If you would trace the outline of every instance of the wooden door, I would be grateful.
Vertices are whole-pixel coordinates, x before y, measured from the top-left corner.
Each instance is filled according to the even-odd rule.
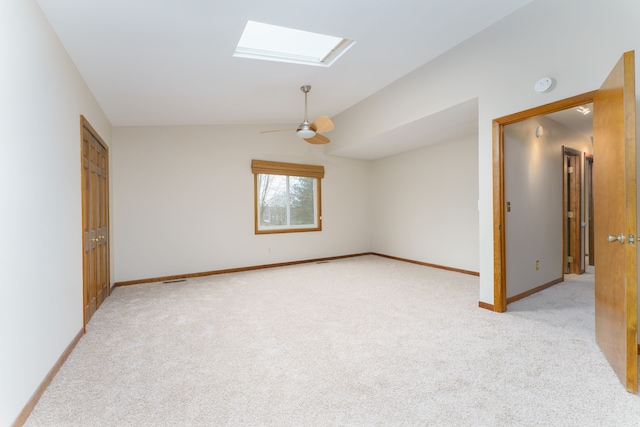
[[[109,247],[108,242],[109,230],[108,207],[109,203],[108,178],[108,152],[106,146],[99,136],[86,120],[82,116],[82,184],[83,240],[83,279],[84,301],[84,319],[86,324],[109,293]]]
[[[595,268],[595,321],[596,341],[627,391],[637,393],[637,282],[636,233],[636,183],[635,80],[634,52],[626,52],[594,96],[594,156],[593,171],[595,227],[595,248],[598,258]]]
[[[564,220],[564,274],[580,274],[583,272],[581,259],[582,245],[582,229],[581,225],[582,221],[581,210],[582,195],[581,182],[581,152],[567,147],[563,147],[564,154],[564,163],[563,161],[564,175],[563,189],[564,197]]]

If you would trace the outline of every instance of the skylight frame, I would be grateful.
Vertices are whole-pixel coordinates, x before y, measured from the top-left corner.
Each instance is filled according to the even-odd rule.
[[[356,42],[348,39],[268,24],[248,20],[242,35],[234,52],[233,57],[239,57],[290,63],[329,67],[347,51]],[[316,51],[307,54],[308,48]]]

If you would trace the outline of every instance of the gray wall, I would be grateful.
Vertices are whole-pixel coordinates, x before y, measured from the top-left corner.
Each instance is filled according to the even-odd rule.
[[[584,153],[592,153],[592,145],[590,137],[583,135],[544,117],[539,117],[505,126],[504,134],[505,182],[505,202],[511,202],[511,212],[505,212],[505,239],[507,298],[520,294],[563,277],[563,218],[562,214],[563,190],[563,146],[575,149]],[[536,126],[542,126],[545,132],[539,138],[534,135]],[[539,260],[540,269],[536,270],[536,260]]]

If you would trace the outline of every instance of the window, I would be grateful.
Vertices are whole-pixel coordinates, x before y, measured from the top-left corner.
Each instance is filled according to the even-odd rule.
[[[259,234],[308,231],[321,231],[321,180],[324,176],[324,167],[320,166],[252,160],[252,171],[254,175],[254,191],[255,233]]]
[[[240,57],[285,62],[329,67],[345,52],[354,44],[352,40],[267,24],[252,21],[248,21],[233,56]]]

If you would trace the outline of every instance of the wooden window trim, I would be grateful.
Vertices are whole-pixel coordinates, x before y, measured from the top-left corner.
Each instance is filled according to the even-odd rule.
[[[324,178],[324,166],[299,164],[258,160],[253,159],[251,168],[254,175],[254,228],[255,234],[267,234],[288,233],[318,231],[322,231],[321,179]],[[303,228],[286,228],[278,229],[260,230],[258,226],[258,174],[265,174],[289,176],[295,176],[315,178],[317,186],[316,191],[317,219],[317,227]]]

